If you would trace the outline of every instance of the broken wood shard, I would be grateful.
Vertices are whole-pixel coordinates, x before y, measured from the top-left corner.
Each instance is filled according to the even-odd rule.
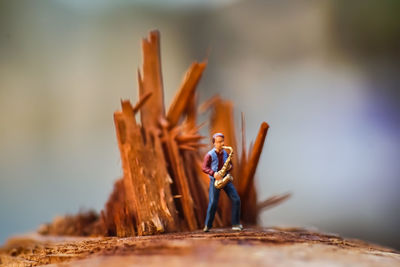
[[[189,99],[194,99],[195,90],[203,72],[206,66],[206,62],[198,63],[194,62],[190,68],[187,72],[185,76],[181,86],[172,102],[167,115],[167,118],[169,122],[169,126],[172,127],[176,126],[181,116],[184,115],[184,112],[190,103]]]
[[[160,35],[158,31],[151,31],[147,39],[142,40],[143,65],[142,68],[142,76],[138,72],[139,94],[140,98],[144,97],[148,93],[152,92],[152,97],[143,106],[141,110],[141,121],[144,129],[151,130],[158,124],[158,119],[165,117],[164,96],[161,66],[160,43]]]
[[[265,122],[264,121],[261,125],[255,142],[253,148],[249,154],[249,164],[246,166],[245,171],[241,180],[241,184],[240,186],[241,190],[241,194],[244,195],[248,194],[249,188],[252,184],[253,182],[254,176],[258,163],[264,144],[265,139],[269,128],[269,125]]]

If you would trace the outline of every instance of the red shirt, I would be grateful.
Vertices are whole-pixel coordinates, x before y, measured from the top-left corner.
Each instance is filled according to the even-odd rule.
[[[214,176],[214,172],[215,173],[211,168],[212,157],[211,156],[209,153],[207,153],[204,158],[203,162],[202,167],[203,172],[209,175]],[[218,159],[218,170],[219,170],[223,167],[224,163],[223,158],[223,152],[222,149],[219,153],[215,151],[217,155]],[[232,168],[232,163],[231,161],[231,166],[230,171]]]

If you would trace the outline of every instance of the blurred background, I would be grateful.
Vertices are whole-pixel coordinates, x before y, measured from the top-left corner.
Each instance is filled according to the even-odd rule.
[[[122,175],[121,165],[112,116],[114,111],[120,109],[120,98],[137,102],[136,69],[142,65],[140,41],[153,29],[160,29],[162,61],[166,106],[170,102],[191,62],[208,57],[208,65],[198,88],[201,102],[217,93],[235,103],[236,111],[235,118],[239,130],[240,112],[245,112],[248,143],[254,139],[262,120],[271,125],[257,172],[259,199],[290,191],[294,194],[289,201],[262,214],[260,221],[263,226],[304,226],[370,241],[400,249],[400,91],[400,62],[400,1],[355,1],[219,0],[174,0],[170,1],[154,0],[131,1],[125,0],[72,0],[12,1],[0,0],[0,244],[12,235],[34,230],[42,223],[51,221],[54,216],[77,212],[83,208],[100,211],[112,190],[114,181]]]

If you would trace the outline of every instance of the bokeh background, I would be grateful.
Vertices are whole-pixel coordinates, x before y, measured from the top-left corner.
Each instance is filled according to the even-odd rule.
[[[261,121],[266,121],[271,125],[257,173],[257,181],[260,200],[279,193],[292,192],[294,197],[283,204],[262,214],[261,223],[266,226],[304,226],[366,240],[400,249],[400,94],[399,90],[400,2],[393,0],[370,1],[320,0],[311,1],[263,0],[232,1],[174,0],[170,1],[154,0],[131,1],[125,0],[76,0],[0,1],[0,244],[12,235],[34,230],[42,223],[51,221],[54,216],[92,208],[100,211],[112,190],[114,182],[122,173],[112,115],[120,106],[120,98],[137,101],[136,69],[141,66],[140,40],[153,28],[161,31],[162,60],[166,102],[168,106],[186,70],[194,60],[202,60],[208,56],[208,66],[199,85],[200,102],[218,93],[236,104],[235,118],[239,129],[240,112],[245,112],[248,141],[254,139]]]

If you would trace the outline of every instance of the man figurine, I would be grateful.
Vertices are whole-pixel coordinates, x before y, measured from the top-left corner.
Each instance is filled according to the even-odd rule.
[[[209,201],[205,223],[204,232],[208,232],[212,227],[212,226],[218,203],[220,191],[222,189],[218,189],[214,186],[215,180],[224,179],[217,173],[223,166],[228,157],[227,152],[223,149],[224,143],[224,135],[221,133],[217,133],[213,135],[212,143],[213,141],[214,148],[208,152],[205,156],[202,167],[202,171],[209,175],[210,179],[209,194]],[[232,203],[232,230],[240,231],[244,228],[240,223],[240,198],[232,182],[229,182],[223,189],[226,193],[230,199]]]

